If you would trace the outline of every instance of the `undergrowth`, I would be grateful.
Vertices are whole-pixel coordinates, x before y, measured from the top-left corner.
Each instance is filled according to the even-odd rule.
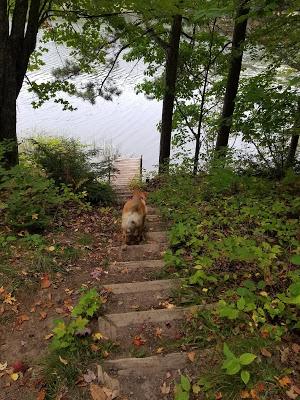
[[[292,342],[300,333],[299,313],[300,301],[300,230],[299,226],[300,206],[300,177],[290,173],[280,182],[249,176],[240,176],[228,167],[214,167],[207,173],[195,177],[181,172],[162,177],[158,189],[150,195],[151,201],[159,207],[163,216],[172,223],[169,232],[170,247],[165,254],[166,271],[185,278],[177,300],[181,304],[214,304],[213,308],[199,313],[186,325],[186,341],[201,348],[215,346],[218,350],[218,362],[212,373],[202,374],[190,388],[184,380],[185,389],[178,383],[175,399],[187,399],[201,391],[203,398],[221,398],[225,399],[254,398],[254,391],[259,398],[270,399],[284,391],[278,380],[282,374],[296,374],[293,370],[279,364],[276,349],[283,339]],[[254,354],[248,369],[240,365],[237,356],[228,357],[229,352],[223,353],[224,344],[231,354],[241,356],[242,352]],[[270,361],[259,353],[266,345],[270,351]]]

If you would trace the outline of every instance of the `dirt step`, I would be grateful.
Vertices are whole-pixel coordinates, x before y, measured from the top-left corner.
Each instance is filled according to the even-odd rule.
[[[179,286],[181,281],[177,279],[168,279],[164,280],[160,280],[141,282],[128,283],[114,284],[107,284],[103,286],[113,294],[117,295],[124,294],[128,294],[144,292],[148,292],[162,290],[171,290]]]
[[[119,261],[136,261],[150,259],[161,259],[162,256],[167,247],[166,243],[158,243],[152,242],[154,243],[150,243],[135,245],[130,245],[123,249],[120,246],[111,248],[111,256],[114,260]]]
[[[166,243],[168,240],[167,236],[167,232],[165,231],[149,231],[146,233],[146,237],[147,241],[161,243]]]
[[[158,208],[156,207],[151,206],[147,205],[147,214],[150,215],[160,215],[160,212]]]
[[[218,359],[217,354],[214,349],[206,349],[202,351],[195,351],[195,358],[193,363],[186,352],[176,352],[165,355],[159,355],[141,358],[130,357],[104,361],[104,369],[109,375],[113,376],[119,381],[120,389],[120,395],[131,400],[159,400],[163,399],[168,400],[174,399],[174,389],[175,383],[179,381],[181,374],[188,375],[191,380],[197,380],[207,369],[207,364],[212,368],[217,367]],[[161,387],[171,388],[169,393],[162,394]]]
[[[147,281],[131,283],[111,284],[104,285],[104,287],[109,293],[108,301],[105,305],[104,309],[107,314],[111,309],[115,313],[130,311],[145,310],[163,308],[164,304],[169,304],[172,300],[172,295],[176,289],[180,287],[181,281],[176,279],[166,280]]]
[[[174,369],[174,368],[179,369],[184,368],[186,365],[191,363],[186,352],[177,352],[164,355],[160,355],[141,358],[132,357],[109,360],[104,361],[104,367],[107,371],[112,372],[116,372],[120,376],[126,376],[134,372],[145,373],[158,370],[163,371],[168,371]]]
[[[196,306],[192,307],[175,307],[171,309],[155,309],[143,311],[137,311],[124,313],[108,314],[98,318],[99,329],[105,336],[113,340],[116,340],[125,328],[132,327],[135,325],[156,324],[163,323],[169,323],[172,321],[184,320],[188,316],[198,310],[205,308],[207,306]]]
[[[161,220],[162,220],[160,215],[156,214],[147,214],[147,217],[146,217],[149,223],[150,222],[161,222]]]
[[[146,230],[149,232],[155,232],[166,231],[168,228],[168,226],[166,222],[159,221],[157,222],[152,222],[146,221]]]
[[[164,261],[160,260],[148,260],[134,261],[120,262],[116,262],[110,265],[109,269],[109,273],[104,277],[101,282],[103,282],[103,279],[105,284],[114,281],[115,283],[130,282],[135,282],[155,279],[159,272],[163,269],[164,265]]]

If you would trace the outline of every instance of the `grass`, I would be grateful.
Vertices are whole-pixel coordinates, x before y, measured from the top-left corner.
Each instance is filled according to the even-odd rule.
[[[92,244],[94,240],[93,236],[91,234],[87,233],[82,233],[79,235],[78,242],[79,244],[84,246],[88,246]]]
[[[46,400],[54,400],[56,397],[64,387],[68,387],[68,394],[73,395],[72,399],[76,399],[76,396],[80,396],[80,390],[76,387],[76,383],[80,377],[87,372],[87,368],[92,369],[93,363],[100,364],[105,352],[110,352],[114,350],[115,345],[110,341],[101,342],[101,346],[99,351],[93,351],[91,347],[93,341],[89,338],[78,339],[75,351],[69,351],[68,349],[57,351],[50,351],[41,362],[42,369],[47,391]]]
[[[15,268],[8,264],[0,264],[0,287],[6,287],[9,291],[13,291],[21,287],[24,283],[24,276],[17,272]]]

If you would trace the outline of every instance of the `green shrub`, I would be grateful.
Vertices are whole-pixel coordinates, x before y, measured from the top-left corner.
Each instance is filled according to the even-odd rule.
[[[115,202],[115,196],[113,191],[109,184],[100,182],[102,180],[108,180],[113,176],[116,171],[112,164],[113,156],[105,157],[100,161],[95,159],[101,154],[101,149],[93,148],[92,149],[73,138],[57,137],[45,137],[39,136],[29,140],[24,146],[24,151],[25,157],[36,164],[41,166],[48,176],[52,178],[57,185],[64,184],[71,188],[77,193],[82,192],[86,192],[86,198],[90,203],[95,204],[107,205]]]
[[[0,191],[2,191],[1,201],[2,199],[1,207],[5,222],[14,228],[43,229],[49,225],[53,217],[53,213],[67,200],[67,196],[61,194],[59,188],[55,186],[54,181],[43,176],[38,170],[22,165],[18,165],[8,170],[0,169]]]
[[[116,194],[109,183],[100,182],[93,180],[95,181],[90,181],[86,182],[83,186],[84,191],[86,191],[86,198],[90,203],[95,205],[100,204],[104,206],[107,206],[112,204],[116,202]]]

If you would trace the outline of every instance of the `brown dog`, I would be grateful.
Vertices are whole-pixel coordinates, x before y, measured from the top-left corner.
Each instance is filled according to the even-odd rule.
[[[143,238],[144,228],[147,210],[146,207],[146,193],[137,191],[135,191],[132,198],[126,202],[123,208],[122,215],[122,226],[123,238],[124,244],[139,243]]]

